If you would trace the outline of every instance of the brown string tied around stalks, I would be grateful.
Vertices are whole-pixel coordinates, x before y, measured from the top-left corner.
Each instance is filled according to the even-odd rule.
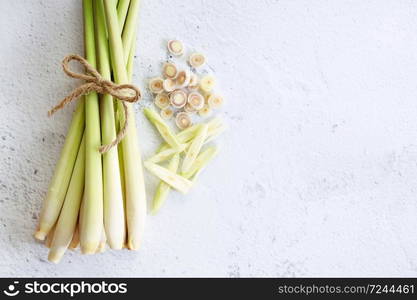
[[[54,107],[48,111],[48,115],[50,116],[72,101],[77,99],[81,96],[94,91],[101,94],[109,94],[118,99],[122,102],[124,110],[125,120],[124,126],[120,130],[117,135],[115,140],[108,145],[104,145],[99,148],[100,153],[107,153],[111,148],[120,143],[126,134],[129,118],[126,102],[133,103],[139,101],[141,97],[141,92],[137,87],[131,84],[116,84],[111,81],[104,79],[97,70],[88,63],[87,60],[80,56],[72,54],[65,57],[62,63],[63,71],[69,76],[73,78],[85,80],[86,82],[73,90],[69,95],[62,100]],[[69,69],[69,61],[76,60],[84,66],[86,70],[86,74],[78,73],[74,72]],[[126,90],[134,91],[134,95],[127,95]]]

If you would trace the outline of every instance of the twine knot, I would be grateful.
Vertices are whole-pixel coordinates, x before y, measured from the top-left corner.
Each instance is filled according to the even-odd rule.
[[[107,145],[102,145],[99,149],[100,154],[108,152],[111,148],[120,143],[126,134],[129,117],[128,111],[126,103],[133,103],[139,101],[141,97],[141,93],[138,87],[131,84],[116,84],[109,80],[104,79],[98,71],[92,66],[81,56],[72,54],[65,57],[62,63],[63,71],[70,77],[85,80],[86,82],[73,90],[70,94],[63,99],[54,107],[48,111],[48,115],[50,116],[72,101],[77,99],[81,96],[94,91],[101,94],[109,94],[118,99],[122,102],[124,110],[125,120],[124,125],[117,134],[116,139]],[[86,74],[73,72],[69,68],[69,61],[75,60],[85,67]]]

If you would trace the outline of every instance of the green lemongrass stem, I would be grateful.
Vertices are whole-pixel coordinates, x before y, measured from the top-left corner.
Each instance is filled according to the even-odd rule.
[[[146,196],[143,171],[140,151],[138,143],[134,112],[131,104],[127,104],[127,113],[129,117],[129,124],[126,135],[122,141],[123,156],[125,175],[125,186],[128,235],[127,244],[128,248],[134,250],[139,248],[143,234],[146,216]],[[108,30],[109,40],[111,46],[112,66],[115,82],[121,84],[128,83],[128,79],[123,52],[123,47],[117,15],[115,0],[105,0],[106,21]]]
[[[78,151],[84,131],[85,119],[85,103],[84,97],[79,100],[70,125],[61,154],[60,158],[55,169],[53,177],[49,187],[48,192],[43,204],[42,210],[40,215],[40,219],[37,231],[34,236],[40,240],[44,240],[51,229],[58,219],[70,181]]]
[[[159,178],[163,181],[170,185],[173,188],[184,194],[188,193],[192,186],[192,182],[180,175],[176,174],[176,173],[169,170],[154,163],[148,161],[144,163],[145,166],[151,173]]]
[[[176,135],[177,140],[181,143],[187,143],[191,141],[195,136],[196,132],[198,131],[199,127],[200,124],[196,124],[183,130]],[[208,127],[208,131],[207,135],[209,139],[213,134],[217,134],[221,133],[224,129],[225,127],[222,123],[221,119],[219,118],[213,118],[213,119],[208,122],[207,123]],[[169,144],[164,143],[158,148],[157,153],[165,150],[169,148]],[[222,126],[224,128],[220,130],[219,130]]]
[[[83,137],[78,153],[74,169],[61,213],[55,228],[55,232],[48,258],[51,262],[58,263],[61,259],[69,246],[73,238],[76,229],[81,200],[83,196],[85,175],[85,137]]]
[[[155,193],[152,203],[151,213],[156,214],[162,206],[169,193],[171,188],[168,184],[163,181],[161,181],[158,186]],[[177,152],[170,161],[168,165],[168,170],[172,172],[176,173],[179,165],[180,156]]]
[[[128,12],[130,1],[131,0],[119,0],[117,6],[118,20],[120,28],[123,28],[125,24],[126,17]]]
[[[208,125],[206,124],[202,124],[197,132],[195,137],[192,141],[187,151],[183,161],[181,170],[183,174],[184,173],[188,172],[195,161],[195,160],[201,149],[207,137]]]
[[[56,225],[54,225],[49,232],[46,238],[45,242],[45,246],[48,248],[50,248],[55,234]]]
[[[123,49],[124,53],[123,53],[125,61],[127,62],[129,58],[131,48],[133,43],[134,44],[137,19],[139,10],[140,0],[131,0],[129,10],[123,27],[121,22],[119,20],[119,28],[123,28],[122,37]]]
[[[72,239],[68,248],[73,250],[77,248],[79,245],[79,225],[77,222]]]
[[[174,149],[180,151],[184,149],[184,147],[182,143],[180,143],[169,127],[160,116],[160,115],[153,110],[145,107],[144,112],[145,116],[147,117],[150,122],[154,125],[159,132],[161,136],[166,142],[166,143]]]
[[[103,190],[104,212],[104,226],[109,245],[113,249],[122,249],[125,239],[126,232],[125,227],[125,218],[122,189],[119,167],[119,161],[117,147],[113,147],[103,155]],[[107,80],[111,80],[110,57],[106,29],[103,0],[95,0],[94,18],[96,29],[96,39],[98,63],[98,70],[102,77]],[[106,94],[101,96],[100,108],[102,143],[109,144],[116,139],[116,131],[113,96]]]
[[[80,243],[82,254],[94,254],[100,242],[103,220],[103,194],[102,171],[102,162],[99,150],[101,143],[99,101],[97,93],[92,92],[86,95],[86,125],[85,129],[86,135],[86,151],[85,174],[85,189],[84,196],[85,198],[83,207],[84,211],[83,221],[80,228]],[[96,68],[96,58],[94,29],[93,0],[83,0],[85,44],[86,58],[89,63]]]
[[[194,176],[193,181],[194,183],[196,179],[196,178],[200,172],[204,169],[211,160],[217,155],[218,151],[217,147],[211,146],[213,147],[209,147],[200,153],[197,157],[193,164],[190,168],[188,172],[181,174],[183,177],[189,179]]]

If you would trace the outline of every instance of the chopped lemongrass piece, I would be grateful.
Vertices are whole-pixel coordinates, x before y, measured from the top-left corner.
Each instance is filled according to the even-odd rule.
[[[200,81],[200,88],[205,92],[210,92],[213,88],[215,84],[215,80],[213,76],[209,75],[205,75]]]
[[[147,161],[154,163],[159,163],[164,161],[170,158],[174,155],[180,152],[175,149],[171,148],[166,149],[166,150],[159,152],[153,156],[148,159]]]
[[[184,107],[184,111],[190,113],[192,113],[196,112],[196,111],[188,102]]]
[[[151,212],[152,214],[156,214],[160,208],[163,204],[168,195],[171,188],[168,184],[163,181],[161,181],[158,186],[156,190],[154,198],[153,197]],[[179,154],[175,154],[170,161],[168,166],[168,170],[172,172],[176,173],[178,168],[180,158]]]
[[[197,75],[195,74],[191,74],[190,81],[188,85],[188,87],[190,90],[194,90],[198,89],[199,85],[199,80]]]
[[[218,95],[212,94],[208,99],[208,104],[210,107],[211,108],[216,109],[223,105],[223,101],[223,97],[222,97]]]
[[[182,43],[180,41],[176,40],[170,40],[167,45],[168,51],[172,54],[176,56],[180,56],[182,55],[184,51],[184,47]]]
[[[194,162],[202,147],[207,136],[208,126],[207,124],[202,124],[197,132],[195,137],[192,141],[187,151],[183,161],[181,170],[183,174],[184,173],[188,172],[190,168]]]
[[[144,164],[145,166],[151,173],[159,178],[168,184],[173,188],[184,194],[188,193],[192,186],[192,182],[185,178],[165,168],[153,163],[149,162],[145,162]]]
[[[165,63],[163,66],[163,76],[167,78],[174,79],[176,78],[178,71],[178,69],[175,64],[171,63]]]
[[[175,80],[178,87],[185,87],[189,85],[191,78],[191,73],[187,70],[183,70],[179,72]]]
[[[200,93],[196,92],[190,92],[188,96],[187,103],[195,110],[199,110],[203,108],[205,103],[204,102],[204,98]]]
[[[176,90],[170,94],[170,102],[172,106],[179,109],[185,106],[187,102],[187,96],[185,92],[181,90]]]
[[[217,137],[227,129],[227,126],[226,126],[222,124],[222,125],[219,126],[208,130],[207,137],[204,143],[208,143]]]
[[[204,105],[204,107],[198,111],[198,112],[201,117],[205,117],[210,116],[212,112],[211,108],[207,105]]]
[[[192,125],[192,122],[190,117],[187,113],[183,112],[178,112],[175,119],[176,124],[180,129],[184,129]]]
[[[193,67],[196,68],[200,67],[205,64],[206,59],[204,55],[199,53],[194,53],[190,55],[188,63]]]
[[[163,87],[164,91],[169,92],[171,92],[175,90],[176,86],[176,81],[172,79],[168,78],[163,81]]]
[[[155,111],[145,107],[144,112],[145,115],[151,123],[155,126],[161,135],[164,140],[173,148],[177,150],[182,150],[184,146],[180,143],[172,132],[169,127],[163,120]]]
[[[186,178],[190,178],[194,176],[194,177],[193,181],[195,181],[196,177],[203,169],[214,157],[218,152],[217,148],[213,146],[214,147],[210,147],[203,151],[199,154],[190,168],[188,172],[181,174]]]
[[[174,112],[171,108],[167,107],[168,108],[165,108],[160,111],[160,116],[161,114],[162,119],[167,120],[171,119],[173,117],[174,113]]]
[[[176,137],[179,141],[181,143],[187,143],[191,141],[195,136],[199,128],[200,124],[196,124],[183,130],[176,135]],[[225,127],[221,119],[217,117],[216,117],[211,120],[207,122],[208,128],[208,132],[207,136],[208,140],[213,134],[217,132],[218,128],[223,127]],[[164,144],[156,151],[160,152],[168,149],[170,145]]]
[[[163,91],[163,79],[159,77],[155,77],[155,78],[150,79],[149,84],[149,88],[152,93],[159,93]]]
[[[168,94],[164,93],[159,93],[161,94],[157,94],[154,100],[154,104],[159,108],[162,109],[168,108],[170,106],[170,102]]]

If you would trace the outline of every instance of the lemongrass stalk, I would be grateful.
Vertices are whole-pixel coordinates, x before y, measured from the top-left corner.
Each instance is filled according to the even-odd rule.
[[[49,232],[46,238],[45,242],[45,246],[48,248],[50,248],[55,234],[56,225],[54,225]]]
[[[127,104],[127,111],[129,118],[129,123],[126,135],[122,141],[123,155],[125,175],[125,181],[126,203],[128,234],[127,244],[130,249],[138,249],[140,245],[144,230],[146,214],[146,196],[143,171],[137,136],[134,112],[131,104]],[[117,16],[115,0],[106,0],[105,3],[106,20],[112,57],[112,66],[115,82],[120,84],[128,82],[128,79],[123,51],[123,46]]]
[[[154,163],[150,162],[145,162],[144,164],[145,166],[151,173],[159,178],[168,184],[173,188],[179,191],[184,194],[188,193],[192,186],[192,182],[182,176],[179,175],[174,172],[169,170]]]
[[[158,186],[155,193],[152,203],[151,213],[156,214],[159,210],[163,204],[169,193],[171,188],[168,184],[163,181],[161,181]],[[180,158],[180,154],[175,154],[168,164],[168,170],[173,172],[176,173],[178,168]]]
[[[200,128],[196,134],[195,138],[192,141],[187,151],[182,164],[182,172],[185,173],[189,171],[201,149],[207,136],[208,126],[207,124],[201,124]]]
[[[58,221],[55,228],[55,232],[48,258],[51,262],[58,263],[61,259],[72,241],[74,233],[76,229],[81,200],[83,196],[85,175],[85,137],[83,137],[78,153],[68,190]]]
[[[104,226],[102,230],[101,239],[99,245],[96,251],[96,253],[101,253],[105,251],[106,250],[106,246],[107,238],[105,229]],[[96,1],[98,0],[94,0]],[[122,246],[123,248],[123,245]]]
[[[124,28],[123,25],[122,27],[120,21],[119,24],[120,28],[123,28],[122,37],[124,56],[125,61],[127,62],[129,58],[131,48],[133,43],[134,43],[135,37],[137,19],[139,11],[140,0],[131,0],[130,3],[129,10],[125,21]]]
[[[103,154],[103,190],[104,212],[104,226],[109,245],[113,249],[122,249],[125,239],[125,219],[121,181],[119,167],[119,163],[117,147],[113,147],[107,152]],[[96,32],[96,39],[98,63],[98,69],[102,77],[111,81],[110,59],[106,29],[103,0],[95,0],[95,7],[94,12]],[[106,94],[101,96],[100,108],[102,143],[109,144],[116,139],[116,129],[114,113],[113,96]]]
[[[119,0],[117,6],[118,20],[120,28],[123,28],[125,23],[126,17],[128,12],[130,1],[131,0]]]
[[[77,222],[72,239],[68,248],[73,250],[77,248],[79,245],[79,225]]]
[[[188,172],[180,174],[183,176],[183,177],[189,179],[194,176],[193,181],[194,182],[199,173],[203,170],[212,159],[217,155],[218,151],[217,147],[211,146],[213,147],[209,147],[198,155],[192,166],[190,168]]]
[[[83,254],[94,254],[100,242],[103,219],[103,200],[102,165],[101,156],[99,149],[101,142],[99,102],[97,93],[93,92],[86,95],[86,152],[85,175],[85,202],[83,206],[84,211],[84,215],[80,230],[80,240],[81,250]],[[94,32],[93,0],[83,0],[85,44],[86,58],[93,67],[96,67],[95,39]]]
[[[160,116],[160,115],[153,110],[145,107],[144,112],[145,116],[147,117],[150,122],[154,125],[159,132],[161,136],[166,142],[168,145],[177,150],[180,151],[184,149],[184,147],[178,140],[169,127]]]
[[[61,154],[60,158],[56,166],[48,191],[47,195],[44,201],[42,210],[40,215],[40,219],[37,231],[34,236],[40,240],[44,240],[47,235],[57,220],[64,201],[77,155],[78,151],[84,131],[85,119],[85,106],[84,97],[79,100],[70,125]]]

